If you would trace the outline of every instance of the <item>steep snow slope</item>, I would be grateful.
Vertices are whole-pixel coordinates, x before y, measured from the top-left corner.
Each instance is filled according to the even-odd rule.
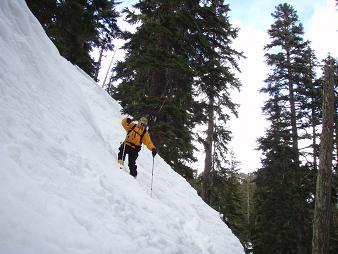
[[[114,101],[85,74],[60,56],[57,50],[45,34],[41,26],[28,9],[23,0],[0,0],[0,186],[0,253],[8,254],[21,253],[27,254],[46,253],[93,253],[141,254],[158,253],[220,253],[243,254],[243,249],[238,240],[219,218],[217,212],[207,206],[185,180],[178,175],[158,155],[155,160],[153,194],[150,198],[150,188],[152,159],[151,153],[144,148],[141,152],[138,160],[139,174],[137,180],[117,168],[116,159],[116,150],[125,134],[121,126],[120,106]]]

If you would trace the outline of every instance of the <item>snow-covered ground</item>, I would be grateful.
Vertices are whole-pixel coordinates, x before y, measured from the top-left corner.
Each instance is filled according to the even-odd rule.
[[[243,249],[239,241],[219,218],[218,213],[205,204],[187,182],[170,168],[158,155],[155,159],[153,194],[151,198],[150,194],[152,155],[147,149],[143,148],[138,159],[138,176],[137,180],[118,168],[116,161],[117,149],[125,134],[120,124],[121,117],[119,104],[113,100],[85,74],[79,69],[60,56],[58,52],[26,5],[24,0],[0,0],[0,7],[0,254],[70,253],[111,254],[192,253],[219,253],[244,254]]]

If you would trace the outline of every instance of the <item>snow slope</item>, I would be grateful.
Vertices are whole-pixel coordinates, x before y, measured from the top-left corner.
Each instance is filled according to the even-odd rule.
[[[217,212],[207,206],[185,180],[177,174],[159,157],[155,158],[153,194],[150,198],[151,167],[152,163],[151,153],[143,147],[138,160],[139,172],[137,180],[118,168],[116,161],[116,151],[125,134],[121,126],[120,106],[113,100],[85,74],[79,69],[60,56],[57,50],[45,34],[41,26],[28,9],[24,0],[0,0],[0,187],[0,254],[72,253],[111,254],[192,253],[223,253],[240,254],[245,253],[239,241],[219,218]]]

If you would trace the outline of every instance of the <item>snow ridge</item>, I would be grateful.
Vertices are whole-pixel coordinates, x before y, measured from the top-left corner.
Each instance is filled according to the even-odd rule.
[[[152,158],[148,150],[143,148],[137,161],[139,174],[137,180],[119,169],[116,163],[117,149],[125,134],[120,124],[121,117],[119,104],[113,100],[84,73],[59,55],[58,51],[46,35],[37,20],[30,12],[24,0],[0,0],[0,7],[0,189],[0,253],[13,254],[60,253],[95,253],[134,254],[165,253],[169,254],[178,253],[223,253],[244,254],[243,248],[238,240],[219,218],[218,213],[205,204],[190,185],[170,168],[158,155],[155,159],[153,194],[150,198],[150,189]]]

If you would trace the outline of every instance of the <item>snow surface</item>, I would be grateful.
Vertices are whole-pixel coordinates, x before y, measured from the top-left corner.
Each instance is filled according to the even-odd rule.
[[[125,133],[120,124],[121,117],[119,104],[113,100],[82,71],[60,56],[56,48],[45,34],[41,26],[28,9],[24,0],[0,0],[0,187],[0,254],[72,253],[112,254],[191,253],[225,253],[240,254],[244,253],[243,248],[231,231],[220,219],[217,212],[205,204],[190,185],[167,165],[158,155],[155,159],[153,194],[151,198],[150,192],[152,157],[147,149],[143,148],[138,159],[138,176],[137,180],[118,168],[116,154],[119,143],[124,137]]]

